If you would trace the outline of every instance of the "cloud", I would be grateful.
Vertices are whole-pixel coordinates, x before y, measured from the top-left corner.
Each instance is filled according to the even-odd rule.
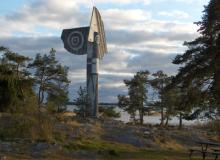
[[[170,62],[175,57],[176,53],[182,53],[185,48],[181,45],[185,40],[190,41],[199,35],[196,33],[197,27],[190,22],[186,23],[176,21],[160,20],[153,19],[153,12],[142,7],[138,9],[132,5],[138,4],[140,6],[149,5],[157,2],[150,0],[120,0],[96,0],[97,4],[101,6],[101,12],[105,25],[108,48],[109,53],[100,61],[100,73],[99,77],[100,85],[100,98],[102,102],[117,102],[117,94],[125,94],[127,90],[123,83],[123,80],[132,78],[136,71],[148,69],[151,73],[161,69],[170,75],[176,73],[177,67]],[[73,55],[64,50],[60,36],[62,29],[74,27],[85,26],[89,24],[91,9],[91,0],[85,0],[76,1],[72,0],[35,0],[18,10],[5,15],[0,15],[0,35],[0,45],[8,47],[12,50],[31,57],[34,57],[36,53],[48,53],[51,47],[57,49],[57,57],[61,63],[69,67],[69,77],[71,81],[70,92],[71,101],[75,95],[78,88],[86,85],[86,55],[82,56]],[[165,16],[173,16],[186,17],[188,13],[176,11],[158,13]],[[113,8],[105,6],[115,6]]]
[[[9,13],[5,16],[0,16],[0,23],[2,27],[0,29],[0,33],[3,33],[4,36],[8,36],[15,35],[21,33],[32,36],[37,36],[42,35],[42,32],[37,30],[39,27],[44,28],[49,28],[52,30],[51,34],[48,29],[48,35],[53,34],[53,30],[55,31],[74,26],[88,25],[90,16],[89,17],[91,11],[85,10],[84,11],[80,10],[81,6],[90,6],[90,0],[83,0],[79,1],[67,0],[59,1],[61,0],[46,0],[48,1],[40,0],[35,0],[34,2],[28,5],[23,6],[22,8],[17,11]],[[108,9],[103,11],[103,17],[107,24],[112,24],[117,23],[120,27],[120,22],[130,21],[131,23],[140,21],[144,21],[150,17],[150,13],[140,9]],[[119,3],[128,4],[133,2],[130,0],[122,0],[117,2]],[[115,0],[103,1],[101,0],[97,2],[104,3],[115,3]],[[147,3],[151,1],[147,0],[139,0],[136,2],[142,2]]]
[[[0,29],[0,33],[4,33],[5,36],[15,35],[20,32],[26,35],[35,36],[37,36],[45,34],[40,31],[37,31],[39,27],[43,28],[50,28],[51,31],[56,30],[60,30],[63,28],[71,26],[79,26],[84,24],[88,25],[88,23],[89,17],[86,17],[87,13],[83,12],[79,12],[79,5],[84,2],[82,0],[80,4],[76,2],[78,1],[67,0],[63,0],[62,2],[58,0],[46,0],[48,1],[41,0],[37,0],[39,1],[35,1],[29,5],[24,6],[19,10],[0,17],[1,28]],[[46,33],[48,34],[52,34],[52,32],[50,33]]]
[[[191,5],[192,4],[198,5],[203,4],[204,6],[204,3],[208,3],[210,1],[208,0],[158,0],[158,2],[167,2],[171,3],[174,2],[178,2],[187,4]]]
[[[153,52],[149,50],[144,51],[134,50],[112,46],[110,49],[110,53],[106,54],[104,58],[100,64],[100,97],[102,101],[117,102],[117,94],[124,94],[127,90],[123,84],[123,80],[132,78],[135,72],[147,69],[153,72],[159,69],[164,69],[168,74],[173,74],[176,67],[170,64],[171,60],[174,55],[164,55],[157,52]],[[76,91],[80,85],[85,87],[86,83],[86,56],[79,56],[68,53],[63,49],[63,45],[59,37],[41,37],[37,38],[27,37],[17,38],[11,37],[13,38],[0,38],[0,44],[9,47],[13,50],[28,56],[34,57],[36,53],[48,53],[51,46],[57,50],[57,56],[56,56],[61,63],[69,67],[69,77],[71,81],[70,93],[70,97],[74,97]]]
[[[138,54],[138,56],[133,58],[133,59],[128,62],[128,68],[130,68],[130,70],[134,70],[135,72],[139,70],[149,70],[151,73],[159,70],[163,70],[166,73],[170,75],[175,75],[175,74],[177,70],[177,66],[171,63],[173,59],[176,56],[173,54],[166,54],[168,55],[153,52],[149,50],[141,51],[136,51],[130,50],[130,52],[137,52]]]
[[[112,44],[124,45],[137,44],[146,42],[151,41],[156,41],[161,40],[173,42],[171,41],[181,41],[190,40],[196,37],[198,35],[194,33],[186,33],[166,31],[167,32],[157,32],[141,31],[137,31],[119,30],[112,30],[107,32],[108,42]],[[118,36],[119,35],[121,36]]]
[[[115,0],[96,0],[94,1],[98,3],[96,4],[101,3],[105,3],[110,4],[108,3],[119,4],[128,4],[137,3],[141,3],[145,5],[149,5],[150,4],[152,0],[136,0],[135,2],[132,0],[119,0],[121,1]]]
[[[190,4],[194,3],[195,4],[205,4],[203,3],[210,1],[208,0],[186,0],[188,1],[184,0],[174,0],[174,1],[186,3]]]
[[[105,9],[107,10],[102,10],[102,16],[105,23],[105,27],[107,30],[111,29],[124,30],[128,30],[132,31],[133,30],[137,30],[141,26],[142,31],[144,25],[146,28],[146,23],[151,21],[151,13],[148,11],[140,9]]]
[[[84,0],[80,1],[65,0],[61,2],[57,0],[49,0],[47,1],[39,0],[29,5],[24,6],[21,10],[11,13],[5,16],[0,16],[0,25],[1,23],[0,34],[3,36],[21,36],[23,35],[32,37],[57,35],[64,28],[70,28],[73,26],[79,27],[80,26],[85,26],[89,25],[90,11],[86,10],[79,10],[82,4],[87,4],[89,1]],[[174,22],[153,20],[150,12],[143,9],[120,9],[115,8],[113,9],[104,9],[101,11],[107,33],[113,30],[123,31],[125,32],[140,31],[136,34],[139,34],[144,31],[147,32],[171,32],[176,30],[180,33],[184,33],[189,32],[194,34],[197,28],[191,24]]]
[[[177,10],[172,10],[174,11],[160,11],[158,14],[158,15],[163,16],[173,17],[176,18],[180,19],[184,18],[188,18],[189,16],[189,14],[185,12]]]

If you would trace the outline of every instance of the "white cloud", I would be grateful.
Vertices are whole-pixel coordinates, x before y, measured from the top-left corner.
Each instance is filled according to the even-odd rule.
[[[102,11],[103,19],[105,21],[105,25],[107,29],[111,28],[112,29],[131,29],[134,27],[130,28],[132,25],[136,25],[140,23],[143,23],[151,19],[151,13],[140,9],[108,9]]]
[[[117,82],[111,83],[113,82],[109,83],[106,83],[101,85],[100,87],[111,88],[118,88],[125,87],[125,84],[121,81]]]
[[[158,2],[166,2],[170,3],[175,2],[179,2],[187,4],[192,4],[199,5],[203,4],[203,5],[209,2],[209,0],[158,0]]]
[[[171,62],[176,53],[181,53],[185,49],[182,45],[183,41],[188,41],[193,39],[197,36],[196,32],[197,28],[193,23],[184,23],[177,21],[163,21],[153,19],[152,13],[148,10],[144,9],[128,8],[123,8],[122,5],[140,4],[147,5],[152,1],[148,0],[120,0],[96,0],[97,4],[119,4],[117,8],[100,9],[105,25],[109,52],[100,63],[100,96],[103,101],[115,101],[117,95],[127,91],[123,85],[123,79],[130,79],[136,71],[147,69],[151,71],[155,71],[161,69],[170,74],[176,73],[176,66],[172,65]],[[70,68],[70,78],[72,82],[71,88],[72,92],[77,90],[79,86],[85,84],[86,78],[86,56],[78,56],[69,54],[63,49],[63,45],[59,36],[63,28],[68,28],[88,25],[91,11],[91,0],[82,0],[78,1],[74,0],[36,0],[35,2],[25,6],[19,10],[4,16],[0,16],[0,45],[4,45],[17,52],[26,54],[33,57],[35,53],[42,52],[47,53],[51,47],[55,48],[58,52],[57,56],[59,60]],[[178,16],[186,17],[183,12],[175,11],[168,13],[162,12],[158,14],[166,16]]]
[[[205,3],[210,1],[208,0],[176,0],[174,1],[181,2],[190,4],[194,3],[195,4],[205,4]]]
[[[137,1],[131,0],[94,0],[96,4],[97,1],[97,5],[99,3],[105,3],[109,4],[107,3],[120,4],[128,4],[137,3],[141,3],[145,5],[149,5],[150,4],[152,0],[135,0]]]
[[[158,15],[163,16],[173,17],[178,19],[187,18],[189,17],[189,14],[185,12],[177,10],[172,10],[174,11],[160,11],[158,14]]]

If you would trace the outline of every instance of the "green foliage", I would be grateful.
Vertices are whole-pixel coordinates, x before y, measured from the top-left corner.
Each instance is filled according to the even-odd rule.
[[[63,66],[56,61],[55,56],[55,50],[52,49],[49,55],[44,55],[43,57],[39,54],[37,54],[35,59],[29,66],[30,68],[34,68],[36,72],[33,79],[28,70],[27,64],[30,58],[15,53],[4,47],[0,47],[0,51],[3,55],[0,59],[0,112],[2,112],[0,115],[0,139],[13,139],[15,138],[28,139],[32,141],[53,141],[54,137],[54,120],[38,107],[39,105],[39,100],[43,102],[44,98],[44,92],[48,93],[48,100],[51,104],[53,101],[53,106],[58,112],[64,106],[68,100],[68,88],[69,80],[67,79],[68,73],[68,68]],[[40,88],[39,97],[37,97],[33,90],[34,85]]]
[[[120,112],[115,111],[115,108],[113,107],[106,107],[102,106],[104,107],[100,106],[99,107],[99,112],[103,115],[101,116],[107,117],[116,118],[120,118],[121,114],[120,116]]]
[[[26,102],[21,102],[17,104],[20,107],[13,114],[9,113],[1,113],[0,116],[0,139],[6,140],[8,139],[12,139],[12,140],[17,138],[26,139],[33,141],[52,141],[53,139],[53,130],[54,126],[53,121],[49,116],[44,113],[40,112],[38,106],[36,97],[28,97],[30,98],[26,98]]]
[[[5,126],[0,128],[0,139],[3,140],[12,139],[12,140],[17,138],[28,139],[32,141],[52,141],[53,139],[53,124],[51,120],[45,115],[39,114],[31,114],[27,115],[19,114],[14,114],[12,115],[1,116],[0,118],[0,122],[1,126]]]
[[[81,117],[86,118],[89,114],[89,98],[88,96],[86,87],[82,88],[81,85],[79,89],[77,92],[78,96],[74,101],[75,104],[77,108],[76,107],[75,111],[77,114],[78,115]]]
[[[68,102],[68,88],[70,81],[68,79],[68,68],[59,64],[59,65],[55,66],[57,67],[57,75],[56,79],[52,85],[52,82],[49,89],[48,87],[48,99],[47,97],[48,103],[52,103],[56,111],[56,112],[60,112],[66,110],[66,102]]]
[[[33,79],[29,77],[29,76],[28,72],[26,68],[26,64],[30,59],[28,58],[13,52],[6,48],[2,47],[0,47],[0,52],[2,52],[3,56],[0,60],[0,112],[7,111],[15,112],[18,107],[19,107],[18,103],[24,102],[27,97],[33,95],[32,84],[33,86]]]
[[[48,96],[48,101],[52,101],[55,106],[53,106],[57,108],[57,111],[60,111],[68,100],[68,86],[70,82],[69,81],[67,77],[68,75],[68,68],[59,64],[58,63],[55,56],[56,51],[52,48],[49,54],[50,55],[45,54],[42,56],[39,54],[37,54],[33,62],[29,64],[29,67],[35,69],[35,72],[34,77],[36,85],[38,88],[38,103],[40,107],[44,102],[45,98],[45,94],[49,95]]]
[[[188,93],[188,100],[195,104],[200,105],[204,103],[208,104],[211,106],[219,106],[220,104],[220,53],[220,0],[210,0],[209,4],[205,8],[203,16],[201,21],[196,23],[199,27],[200,36],[193,41],[184,43],[188,48],[184,54],[176,56],[176,57],[172,63],[181,65],[179,72],[175,78],[173,84],[177,86],[181,87],[185,90],[187,89],[191,91],[184,92],[186,96]],[[198,93],[198,90],[200,90],[199,96],[197,96],[193,93]]]
[[[161,112],[161,125],[164,125],[165,116],[164,114],[164,110],[167,106],[168,109],[168,105],[166,104],[166,100],[165,100],[169,94],[166,94],[165,96],[166,91],[165,88],[168,84],[169,82],[170,84],[170,79],[164,72],[160,70],[161,71],[157,71],[157,72],[152,74],[152,75],[154,78],[154,79],[150,81],[151,86],[156,90],[159,96],[157,97],[159,97],[159,101],[156,102],[158,107],[160,108]],[[169,118],[168,116],[167,118]]]
[[[135,120],[136,113],[136,109],[131,105],[130,104],[130,97],[128,96],[122,95],[118,95],[118,104],[119,108],[120,108],[129,113],[132,119]]]
[[[147,97],[147,91],[148,75],[150,74],[149,71],[140,71],[142,72],[137,72],[131,80],[124,80],[125,85],[128,87],[128,97],[121,95],[118,96],[119,103],[119,107],[123,109],[128,112],[131,116],[131,118],[135,121],[136,112],[138,111],[139,113],[139,121],[142,125],[143,123],[143,117],[145,113],[144,102],[146,101]]]
[[[165,105],[166,111],[166,116],[165,114],[166,119],[169,119],[170,116],[175,115],[176,115],[177,105],[178,107],[179,103],[178,90],[176,88],[168,89],[166,88],[164,92],[163,93],[163,104]]]

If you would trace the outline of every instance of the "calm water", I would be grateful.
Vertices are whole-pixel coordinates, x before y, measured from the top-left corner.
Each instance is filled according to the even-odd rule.
[[[160,116],[145,116],[144,119],[144,123],[153,124],[160,124]],[[126,112],[125,112],[119,108],[116,108],[116,112],[117,111],[121,113],[121,117],[115,120],[119,120],[125,122],[129,122],[130,118],[129,114]],[[183,120],[183,124],[186,125],[192,125],[200,123],[204,123],[203,122],[199,120],[189,121]],[[179,121],[179,118],[177,117],[172,117],[172,118],[169,122],[170,125],[178,125]],[[76,106],[68,105],[67,108],[68,111],[73,111],[75,107]]]

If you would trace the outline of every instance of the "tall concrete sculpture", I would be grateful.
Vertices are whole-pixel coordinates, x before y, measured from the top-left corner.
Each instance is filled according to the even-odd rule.
[[[93,7],[92,15],[91,18],[90,25],[89,27],[85,27],[70,29],[64,29],[61,38],[63,40],[64,44],[64,48],[71,53],[78,55],[88,54],[87,55],[87,92],[89,99],[90,112],[90,116],[94,117],[98,117],[98,78],[99,60],[103,58],[104,54],[107,53],[107,48],[105,36],[104,25],[99,12],[97,8]]]

